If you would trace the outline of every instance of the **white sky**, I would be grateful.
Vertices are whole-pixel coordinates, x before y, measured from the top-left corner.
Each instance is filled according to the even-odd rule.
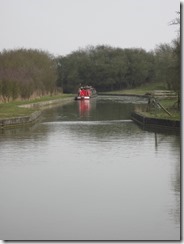
[[[177,17],[176,11],[180,11],[180,0],[0,0],[0,52],[4,49],[25,48],[33,48],[45,50],[55,55],[65,55],[80,48],[84,48],[88,45],[99,45],[103,44],[123,48],[141,47],[148,51],[154,49],[158,43],[170,43],[177,35],[177,30],[178,26],[169,26],[168,23]]]

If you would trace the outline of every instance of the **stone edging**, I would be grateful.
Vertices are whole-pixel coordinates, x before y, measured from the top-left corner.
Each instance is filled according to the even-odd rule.
[[[30,123],[36,120],[40,117],[41,114],[44,109],[48,108],[48,105],[52,105],[61,103],[63,105],[67,103],[72,101],[74,99],[72,98],[63,98],[61,99],[49,100],[49,101],[34,103],[22,105],[20,105],[20,107],[29,108],[41,108],[43,109],[34,112],[30,115],[26,116],[22,116],[10,118],[0,119],[0,127],[2,128],[6,127],[22,125],[25,124]]]
[[[21,105],[18,107],[31,108],[38,108],[46,106],[56,104],[60,104],[58,103],[64,104],[72,100],[73,100],[73,96],[72,98],[64,98],[52,100],[39,102],[35,103],[33,103]]]
[[[32,122],[38,118],[41,114],[41,111],[36,111],[31,114],[32,115],[27,116],[15,117],[11,118],[3,119],[0,120],[0,127],[14,126],[28,123]]]
[[[137,123],[141,125],[148,126],[152,126],[154,127],[174,129],[179,129],[180,127],[180,121],[176,120],[162,119],[152,118],[144,116],[142,114],[135,112],[134,111],[131,115],[132,120]]]

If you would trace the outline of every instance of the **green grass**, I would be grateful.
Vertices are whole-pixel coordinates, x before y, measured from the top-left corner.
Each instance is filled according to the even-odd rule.
[[[177,107],[177,99],[175,98],[171,98],[173,99],[163,99],[158,102],[173,116],[171,116],[164,111],[163,109],[153,108],[150,109],[148,113],[148,111],[143,111],[139,110],[138,112],[142,114],[147,117],[163,119],[178,120],[180,120],[181,116],[180,110]]]
[[[160,100],[160,104],[169,111],[169,112],[172,116],[172,117],[167,114],[167,113],[162,110],[159,110],[159,112],[157,112],[157,116],[160,116],[162,118],[168,116],[166,117],[172,119],[176,120],[180,120],[181,115],[180,110],[179,108],[178,110],[177,103],[177,99],[175,98],[171,99],[164,99]]]
[[[29,108],[19,107],[19,105],[21,105],[35,103],[52,100],[60,99],[70,97],[74,95],[70,94],[62,94],[62,95],[44,96],[43,97],[31,100],[19,101],[15,101],[7,103],[0,103],[0,119],[10,118],[14,117],[27,116],[39,109],[33,108]]]
[[[15,103],[11,102],[10,103],[0,104],[0,119],[2,119],[14,117],[25,116],[30,115],[32,112],[37,111],[35,109],[31,108],[27,109],[29,108],[23,108],[17,107],[19,106]]]
[[[128,94],[140,95],[144,95],[145,93],[152,92],[154,90],[166,90],[166,87],[164,83],[156,82],[158,83],[154,82],[152,82],[150,83],[144,84],[136,88],[130,89],[119,90],[115,91],[107,92],[105,93],[120,94],[125,94],[130,95]]]
[[[49,95],[41,97],[42,98],[37,98],[30,100],[21,101],[13,102],[14,103],[18,105],[28,104],[41,102],[53,100],[61,99],[69,97],[73,97],[75,95],[71,94],[60,94],[62,95],[57,95],[49,96]]]

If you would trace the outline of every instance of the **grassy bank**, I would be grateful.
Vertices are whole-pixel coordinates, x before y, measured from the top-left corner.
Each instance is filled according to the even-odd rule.
[[[143,111],[139,111],[147,117],[163,119],[176,120],[180,120],[181,116],[180,109],[178,108],[177,97],[165,97],[164,95],[162,96],[155,96],[157,101],[170,113],[170,115],[165,111],[161,108],[155,107],[153,106],[147,107],[147,111],[141,110]],[[143,95],[147,93],[153,94],[154,96],[155,91],[159,91],[160,90],[164,92],[166,89],[163,83],[152,83],[151,84],[143,85],[142,86],[138,88],[125,91],[125,93],[134,94],[138,94]]]
[[[166,87],[164,83],[159,83],[154,82],[150,83],[144,84],[136,88],[130,89],[117,90],[117,91],[106,92],[106,93],[119,94],[123,94],[127,95],[131,94],[136,95],[146,95],[144,94],[149,93],[155,90],[166,90]],[[105,95],[105,92],[104,93]]]
[[[15,117],[27,116],[39,109],[37,108],[30,108],[18,107],[21,105],[41,102],[54,100],[68,98],[66,97],[71,97],[74,95],[68,94],[62,94],[62,95],[44,96],[43,97],[31,100],[21,101],[17,101],[6,103],[1,103],[0,106],[0,119],[10,118]]]
[[[165,111],[161,108],[157,108],[150,106],[150,107],[148,106],[143,109],[139,107],[140,108],[136,108],[136,111],[143,115],[147,117],[154,118],[162,119],[173,120],[180,120],[181,114],[180,116],[180,111],[177,106],[177,100],[176,98],[172,98],[170,99],[164,98],[165,99],[161,99],[159,102],[171,115],[171,116]]]

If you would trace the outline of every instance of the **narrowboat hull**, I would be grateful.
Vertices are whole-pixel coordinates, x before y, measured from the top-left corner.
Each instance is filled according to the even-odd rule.
[[[77,96],[76,95],[75,100],[89,100],[91,98],[88,96]]]

